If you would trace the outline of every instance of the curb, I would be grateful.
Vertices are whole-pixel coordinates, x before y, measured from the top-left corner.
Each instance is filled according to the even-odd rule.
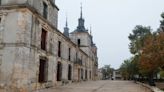
[[[163,91],[156,87],[152,86],[150,86],[146,84],[139,82],[134,82],[145,87],[149,88],[149,89],[153,91],[151,92],[164,92],[164,91]]]

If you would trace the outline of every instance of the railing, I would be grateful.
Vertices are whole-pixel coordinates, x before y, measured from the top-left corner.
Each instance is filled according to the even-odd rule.
[[[82,60],[80,59],[76,59],[74,63],[75,64],[82,65]]]

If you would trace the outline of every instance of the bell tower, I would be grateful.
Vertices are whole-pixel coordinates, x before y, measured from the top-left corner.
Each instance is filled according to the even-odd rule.
[[[91,42],[92,44],[91,39],[90,34],[89,34],[87,29],[85,27],[85,19],[83,17],[83,8],[81,4],[80,10],[81,8],[80,14],[80,18],[78,20],[78,26],[77,27],[70,35],[71,40],[76,44],[85,52],[89,55],[90,55],[91,49]]]

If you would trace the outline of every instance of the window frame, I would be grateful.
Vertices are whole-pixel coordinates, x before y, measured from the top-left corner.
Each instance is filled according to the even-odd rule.
[[[62,45],[61,41],[58,41],[58,57],[61,57],[61,43]]]
[[[47,36],[48,32],[43,28],[42,27],[41,38],[41,49],[46,51],[47,49]]]
[[[80,46],[81,44],[81,39],[77,39],[77,45]]]
[[[39,76],[38,81],[40,83],[44,83],[48,82],[48,59],[45,57],[40,57],[39,64],[40,64],[39,67],[39,75],[38,78]]]

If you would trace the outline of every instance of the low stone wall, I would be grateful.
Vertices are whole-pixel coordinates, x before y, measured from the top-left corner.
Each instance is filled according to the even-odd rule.
[[[151,90],[153,91],[151,92],[164,92],[164,91],[163,91],[156,87],[147,85],[147,84],[142,83],[138,82],[135,82],[138,84],[148,88]]]

